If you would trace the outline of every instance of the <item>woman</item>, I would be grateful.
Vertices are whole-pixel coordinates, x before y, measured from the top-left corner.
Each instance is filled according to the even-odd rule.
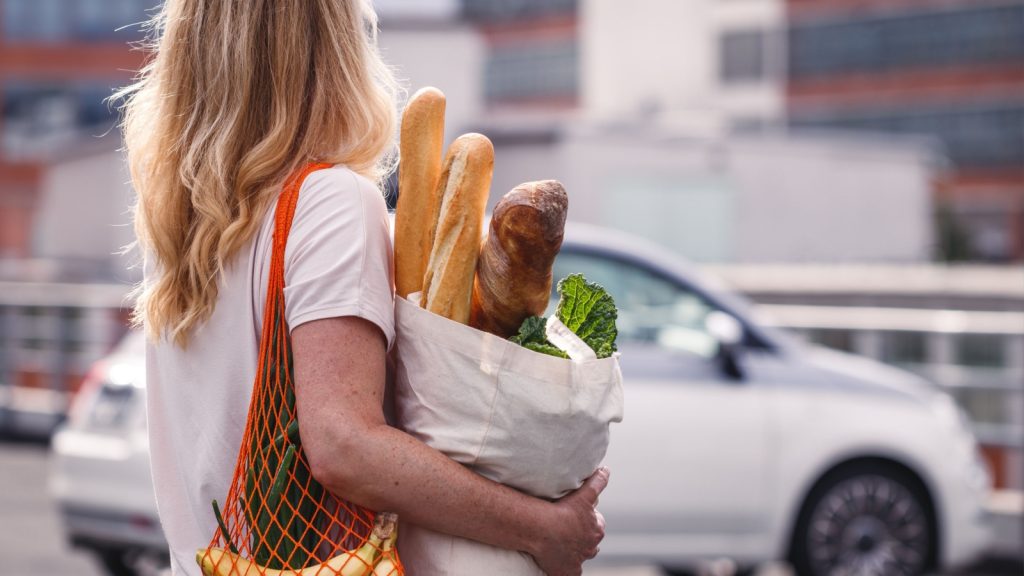
[[[607,471],[598,471],[580,490],[555,503],[534,499],[478,476],[384,422],[385,355],[394,335],[391,247],[384,199],[374,183],[385,175],[396,121],[393,81],[377,53],[373,8],[357,0],[167,0],[154,22],[155,53],[136,84],[128,89],[124,130],[133,182],[139,194],[135,226],[146,255],[146,273],[135,314],[148,330],[147,373],[152,464],[159,512],[171,549],[173,574],[198,574],[194,551],[207,545],[216,527],[209,504],[227,493],[246,418],[257,362],[257,347],[267,283],[275,200],[288,176],[311,161],[335,165],[310,175],[302,186],[285,257],[285,302],[294,355],[296,401],[304,447],[315,477],[330,490],[368,509],[397,511],[405,520],[439,531],[529,553],[549,575],[578,574],[583,560],[595,556],[604,522],[594,505],[607,480]]]

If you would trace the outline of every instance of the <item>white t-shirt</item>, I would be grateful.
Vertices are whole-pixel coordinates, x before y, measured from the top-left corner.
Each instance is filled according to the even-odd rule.
[[[217,527],[210,503],[214,498],[224,505],[241,442],[257,366],[258,348],[271,257],[275,210],[272,206],[256,236],[238,255],[220,285],[216,307],[210,320],[195,331],[187,350],[164,341],[148,344],[146,353],[150,450],[159,515],[170,547],[173,576],[202,574],[194,559],[197,550],[208,545]],[[309,174],[301,189],[285,255],[285,299],[287,320],[291,331],[303,323],[330,317],[355,316],[365,318],[381,328],[390,347],[394,337],[393,302],[394,293],[392,251],[386,206],[380,191],[370,181],[343,167],[334,167]]]

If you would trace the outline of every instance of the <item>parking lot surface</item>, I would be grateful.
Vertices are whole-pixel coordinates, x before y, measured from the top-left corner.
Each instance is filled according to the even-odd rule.
[[[0,438],[0,543],[0,576],[107,576],[89,553],[72,549],[65,540],[56,508],[48,494],[48,448],[44,442]],[[955,576],[1018,576],[1022,573],[1019,565],[1000,563],[988,563],[957,572]],[[609,567],[593,566],[584,571],[586,576],[660,576],[661,572],[654,567]],[[791,572],[784,566],[765,567],[756,573],[760,576],[788,576]]]

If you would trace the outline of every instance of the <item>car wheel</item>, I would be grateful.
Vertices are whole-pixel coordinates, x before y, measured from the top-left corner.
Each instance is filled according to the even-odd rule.
[[[935,518],[924,490],[912,476],[897,469],[873,465],[848,468],[828,477],[813,490],[802,510],[795,529],[791,560],[799,576],[878,576],[898,575],[915,576],[923,573],[931,567],[935,545]]]
[[[111,576],[138,576],[137,572],[134,568],[130,560],[132,555],[124,550],[109,549],[97,551],[98,556],[107,573]]]

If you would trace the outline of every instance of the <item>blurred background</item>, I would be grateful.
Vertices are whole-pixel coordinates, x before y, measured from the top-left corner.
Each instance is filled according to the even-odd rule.
[[[758,445],[759,468],[723,466],[734,454],[724,449],[678,465],[707,468],[694,492],[719,483],[737,493],[714,493],[717,510],[744,490],[723,475],[747,474],[764,491],[764,514],[659,525],[660,548],[628,555],[629,534],[608,549],[612,565],[592,573],[653,573],[662,568],[724,574],[746,567],[787,574],[802,527],[841,480],[882,477],[911,490],[933,536],[936,571],[948,550],[964,551],[951,570],[964,574],[1021,574],[1024,495],[1024,0],[377,0],[383,52],[409,90],[435,85],[448,96],[448,140],[466,131],[481,131],[494,141],[497,160],[491,204],[519,182],[556,177],[571,196],[570,219],[592,227],[577,236],[580,254],[613,262],[570,261],[613,284],[632,266],[669,283],[656,289],[629,282],[615,287],[625,341],[659,350],[661,366],[694,349],[679,345],[678,327],[644,324],[663,296],[676,314],[684,293],[739,320],[749,338],[730,344],[709,329],[719,350],[709,364],[748,346],[745,390],[781,390],[798,370],[804,391],[786,396],[735,397],[702,411],[723,422],[760,422],[786,439],[784,417],[818,422],[800,432],[836,445],[816,462],[791,465],[785,443]],[[125,341],[128,291],[141,272],[121,250],[133,241],[129,210],[132,197],[109,96],[131,79],[146,57],[130,47],[158,0],[0,0],[0,527],[0,574],[146,574],[165,564],[148,484],[138,342]],[[971,463],[982,496],[963,517],[984,518],[986,536],[971,540],[949,524],[968,499],[942,487],[942,472],[915,471],[914,461],[955,459],[956,448],[935,435],[897,463],[898,436],[919,422],[888,410],[899,398],[846,412],[810,402],[800,413],[784,411],[829,387],[842,390],[835,366],[808,377],[806,356],[787,354],[787,373],[759,367],[769,350],[817,350],[816,345],[874,360],[844,368],[844,377],[872,383],[882,363],[953,398],[966,425]],[[625,364],[628,426],[656,426],[654,416],[631,423],[629,388],[662,390],[672,378],[738,390],[721,374],[649,373]],[[839,526],[832,540],[855,539],[862,552],[879,538],[859,517]],[[873,426],[893,439],[850,456],[853,437]],[[706,514],[680,498],[679,518],[704,518]],[[684,449],[695,437],[666,438],[662,450]],[[644,503],[622,495],[623,508],[644,511]],[[838,573],[898,573],[877,567]],[[650,519],[622,515],[622,527]],[[684,405],[705,401],[682,394]],[[791,509],[771,509],[788,498]],[[622,433],[625,443],[643,435]]]

